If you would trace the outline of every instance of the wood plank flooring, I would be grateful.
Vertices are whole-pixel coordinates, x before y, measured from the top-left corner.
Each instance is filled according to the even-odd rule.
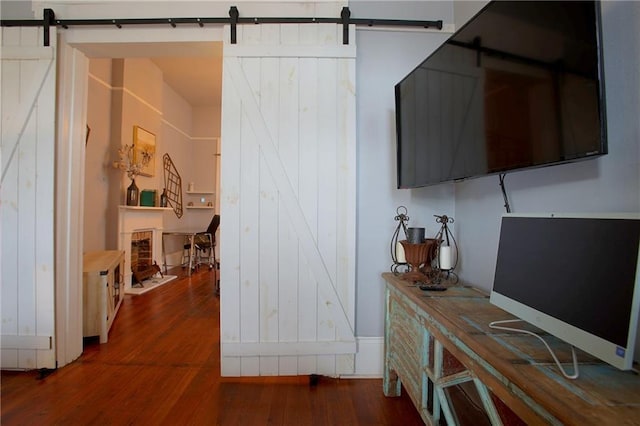
[[[2,372],[0,386],[1,422],[2,426],[19,425],[333,425],[423,425],[416,410],[406,394],[398,398],[384,398],[381,379],[336,379],[320,377],[316,386],[310,386],[309,377],[220,378],[219,299],[215,294],[215,272],[203,268],[188,278],[179,267],[169,273],[180,275],[178,279],[140,296],[126,296],[109,334],[109,341],[101,346],[96,338],[85,339],[84,352],[78,360],[42,378],[38,372]]]

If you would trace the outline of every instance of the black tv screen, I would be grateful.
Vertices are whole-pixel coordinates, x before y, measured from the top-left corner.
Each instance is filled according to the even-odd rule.
[[[600,14],[599,1],[493,1],[487,5],[447,41],[395,86],[398,188],[410,188],[522,169],[552,165],[600,156],[607,153],[601,47]]]

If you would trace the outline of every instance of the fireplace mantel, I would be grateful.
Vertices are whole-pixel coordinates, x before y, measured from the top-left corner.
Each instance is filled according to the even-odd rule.
[[[130,211],[165,211],[172,210],[172,208],[168,207],[162,207],[140,206],[119,206],[120,211],[121,210]]]
[[[132,282],[131,259],[131,241],[132,233],[138,231],[151,231],[153,236],[152,241],[153,259],[158,265],[162,265],[162,244],[163,216],[165,211],[172,211],[172,208],[156,207],[134,206],[119,206],[118,233],[118,248],[125,252],[125,262],[124,275],[125,293],[131,289]]]

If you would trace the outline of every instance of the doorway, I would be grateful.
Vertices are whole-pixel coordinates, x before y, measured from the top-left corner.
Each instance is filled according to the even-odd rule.
[[[69,161],[66,185],[73,186],[74,174],[85,183],[70,202],[71,208],[82,212],[84,226],[67,229],[69,246],[79,245],[78,255],[66,259],[69,268],[81,278],[83,252],[93,250],[117,249],[117,210],[123,199],[121,181],[125,183],[126,175],[110,166],[117,157],[116,144],[125,144],[128,139],[113,136],[119,131],[123,135],[130,130],[125,128],[132,111],[140,112],[141,120],[156,121],[158,141],[157,152],[160,158],[156,163],[155,176],[147,176],[141,188],[162,188],[163,181],[162,156],[168,143],[177,141],[185,146],[192,141],[217,143],[220,134],[195,133],[186,125],[190,120],[168,119],[168,117],[186,117],[188,108],[177,109],[177,102],[168,103],[167,109],[173,108],[174,112],[162,110],[163,99],[181,99],[176,89],[167,82],[164,96],[146,92],[138,93],[128,89],[136,80],[117,80],[125,74],[112,74],[119,62],[130,61],[133,66],[145,62],[160,78],[161,84],[165,84],[160,67],[167,68],[182,61],[201,62],[214,56],[217,48],[221,52],[222,27],[196,31],[185,29],[160,31],[167,34],[157,42],[135,42],[149,37],[140,34],[140,29],[99,32],[102,40],[98,42],[90,29],[62,32],[60,39],[60,82],[64,81],[59,102],[59,122],[69,123],[69,128],[76,129],[61,137],[60,143],[74,146],[73,150],[81,152],[76,161]],[[65,330],[65,346],[76,348],[82,348],[82,329],[76,325],[75,312],[81,312],[80,299],[59,300],[56,306],[56,317],[61,330]],[[111,95],[131,101],[126,107],[125,119],[112,120]],[[205,229],[213,214],[212,210],[195,211],[191,218],[195,226],[200,221]],[[81,354],[75,350],[58,350],[58,366],[64,366]],[[186,163],[191,154],[187,149],[173,154]],[[82,148],[77,142],[78,131],[84,136],[89,129],[88,139],[82,138]],[[76,284],[68,284],[68,288],[60,291],[77,293]],[[92,114],[102,117],[110,117],[109,121],[92,119]],[[164,214],[171,220],[179,220],[175,215]],[[205,107],[199,107],[199,114],[206,114]],[[178,57],[168,65],[161,62]],[[146,87],[144,79],[149,77],[143,75],[141,85]],[[92,113],[93,101],[99,105]],[[157,59],[160,65],[153,63],[152,58]],[[184,98],[180,103],[190,105]],[[162,135],[163,130],[170,134]]]

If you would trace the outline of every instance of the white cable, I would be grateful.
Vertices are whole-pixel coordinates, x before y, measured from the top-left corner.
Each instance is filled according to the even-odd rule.
[[[533,336],[539,339],[545,346],[553,358],[556,364],[565,378],[571,379],[575,379],[579,377],[579,372],[576,354],[575,351],[575,347],[571,344],[572,356],[573,362],[574,374],[570,375],[565,371],[558,359],[553,351],[547,343],[542,337],[535,333],[528,330],[505,327],[496,324],[503,324],[507,323],[520,322],[524,320],[517,319],[513,320],[508,320],[494,321],[489,324],[490,328],[516,332],[525,334]]]

